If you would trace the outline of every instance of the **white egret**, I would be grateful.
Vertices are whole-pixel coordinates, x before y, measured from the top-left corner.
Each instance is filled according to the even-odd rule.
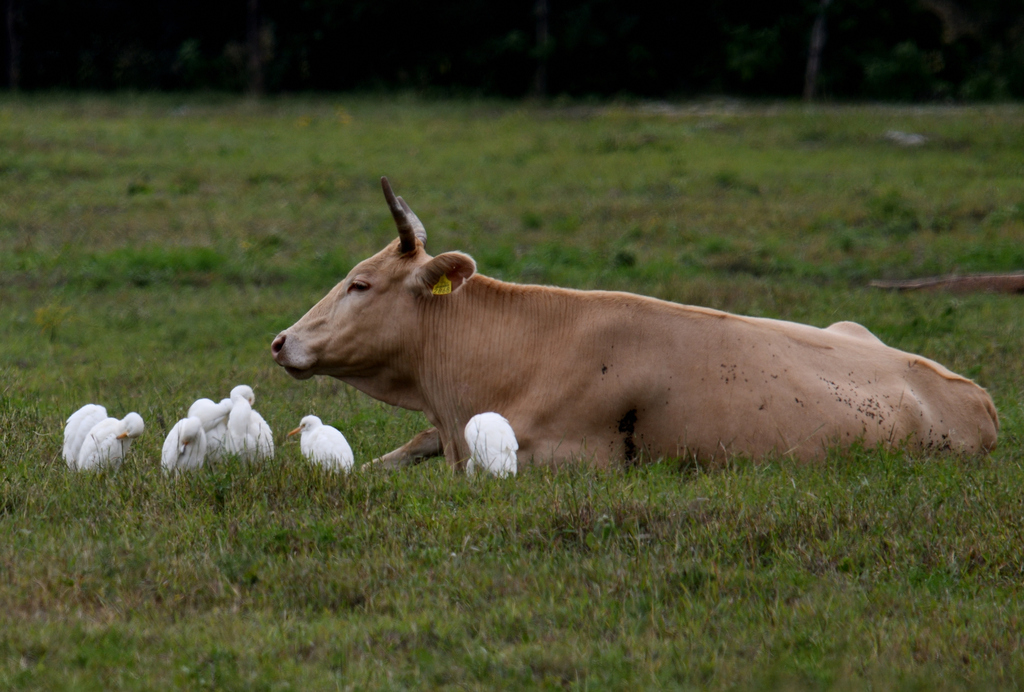
[[[144,433],[144,423],[142,418],[137,412],[130,412],[124,419],[106,418],[95,425],[86,436],[73,470],[94,470],[106,465],[117,468],[120,464],[124,454],[129,450],[132,440]]]
[[[64,434],[63,457],[71,469],[76,467],[80,450],[90,430],[98,423],[107,418],[107,412],[103,406],[94,404],[87,404],[75,412],[67,419]]]
[[[167,436],[163,445],[161,463],[165,472],[185,471],[199,468],[203,465],[208,443],[201,418],[191,416],[177,422]]]
[[[517,472],[517,456],[518,444],[513,429],[507,420],[498,413],[488,412],[473,416],[466,425],[465,438],[470,448],[471,456],[467,462],[466,471],[468,475],[473,475],[478,468],[498,477],[515,476]]]
[[[332,426],[324,425],[319,417],[312,415],[307,415],[301,419],[299,427],[289,432],[288,437],[301,432],[300,447],[303,456],[329,470],[350,472],[354,464],[354,457],[351,447],[342,433]]]
[[[269,426],[259,413],[252,408],[254,401],[254,394],[250,386],[240,385],[232,389],[231,396],[232,407],[228,419],[228,438],[227,451],[248,460],[272,459],[274,455],[273,435]]]
[[[232,399],[222,399],[218,404],[207,398],[201,398],[193,403],[188,412],[188,417],[195,417],[200,419],[206,437],[206,454],[211,458],[215,458],[224,452],[226,447],[228,431],[228,419],[232,406]]]

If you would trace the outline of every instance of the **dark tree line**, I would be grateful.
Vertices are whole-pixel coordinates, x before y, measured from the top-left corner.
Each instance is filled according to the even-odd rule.
[[[674,96],[713,93],[779,97],[820,95],[833,98],[930,99],[1024,98],[1024,3],[1019,0],[792,0],[780,3],[746,0],[686,3],[639,0],[456,0],[434,3],[399,0],[228,0],[223,2],[99,0],[0,0],[6,4],[2,37],[3,77],[8,87],[26,89],[247,90],[257,92],[411,89],[440,94],[468,93],[513,96],[532,94]]]

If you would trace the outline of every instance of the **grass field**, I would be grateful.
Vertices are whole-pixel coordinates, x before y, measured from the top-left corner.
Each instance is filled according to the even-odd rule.
[[[1024,268],[1024,108],[753,105],[732,103],[547,107],[493,102],[426,102],[403,98],[280,99],[257,103],[214,97],[39,97],[0,97],[0,689],[362,689],[366,688],[781,689],[826,688],[987,689],[1024,687],[1024,297],[880,292],[864,287],[870,279]],[[999,448],[990,458],[914,457],[898,451],[851,450],[814,465],[738,459],[709,469],[673,459],[636,469],[524,470],[515,480],[465,479],[436,460],[404,472],[335,477],[310,468],[283,434],[311,412],[345,431],[360,463],[395,447],[427,424],[419,414],[388,408],[333,380],[294,381],[270,360],[268,344],[352,267],[395,236],[377,181],[385,173],[427,225],[429,252],[459,249],[474,256],[482,273],[513,281],[626,290],[744,313],[824,325],[843,319],[859,321],[889,344],[932,357],[990,389],[1003,421]],[[277,433],[277,459],[257,468],[229,461],[174,480],[159,472],[159,452],[165,433],[200,395],[220,399],[238,382],[254,385],[257,406]],[[143,414],[148,428],[118,472],[71,475],[60,458],[63,420],[87,401]],[[890,129],[924,134],[925,145],[902,148],[885,137]]]

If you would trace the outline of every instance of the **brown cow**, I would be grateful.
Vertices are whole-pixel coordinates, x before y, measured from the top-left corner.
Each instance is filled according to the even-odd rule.
[[[586,291],[507,283],[477,274],[474,259],[456,251],[432,257],[425,252],[426,234],[419,220],[383,179],[384,191],[399,230],[399,239],[353,268],[347,277],[295,324],[278,335],[272,345],[273,358],[298,380],[321,374],[335,377],[384,402],[424,413],[434,427],[381,459],[386,466],[401,466],[441,453],[457,468],[469,455],[462,432],[472,415],[495,410],[510,420],[520,443],[519,460],[537,463],[584,456],[598,463],[686,455],[704,458],[735,454],[757,457],[775,453],[805,459],[819,457],[829,445],[906,443],[917,449],[945,449],[977,455],[994,449],[999,425],[995,407],[986,390],[927,358],[888,347],[858,323],[840,322],[824,329],[780,320],[747,317],[620,292]]]

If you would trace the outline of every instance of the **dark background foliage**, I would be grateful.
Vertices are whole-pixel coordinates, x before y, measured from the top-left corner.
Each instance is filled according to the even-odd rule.
[[[441,94],[613,96],[657,97],[720,93],[759,97],[789,97],[802,93],[812,24],[825,4],[826,36],[817,91],[825,97],[909,100],[1018,98],[1024,95],[1024,3],[1016,0],[795,0],[779,3],[739,0],[694,3],[606,0],[451,0],[434,4],[401,0],[232,0],[227,2],[98,0],[3,0],[2,83],[26,89],[254,90],[272,92],[402,89]],[[546,25],[539,29],[538,8],[546,8]],[[259,65],[259,82],[253,82],[253,64]]]

